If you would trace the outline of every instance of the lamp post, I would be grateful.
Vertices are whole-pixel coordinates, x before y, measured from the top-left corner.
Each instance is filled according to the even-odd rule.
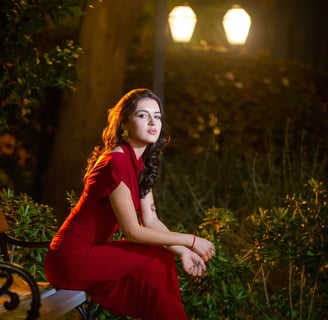
[[[223,25],[226,35],[228,41],[232,46],[239,45],[244,45],[246,42],[251,24],[251,19],[248,13],[242,8],[238,5],[233,5],[225,14],[223,20]]]
[[[156,0],[156,19],[155,34],[153,76],[153,90],[164,103],[164,86],[165,64],[165,32],[167,21],[167,1],[163,0]],[[179,42],[186,43],[190,41],[197,21],[196,15],[192,9],[188,6],[177,6],[169,13],[169,24],[172,37],[175,42]]]
[[[167,0],[156,0],[155,13],[156,18],[155,21],[155,27],[154,50],[153,72],[152,85],[152,90],[156,93],[164,104],[164,84],[165,62],[165,47],[166,45],[165,40],[166,36],[165,32],[167,23]]]

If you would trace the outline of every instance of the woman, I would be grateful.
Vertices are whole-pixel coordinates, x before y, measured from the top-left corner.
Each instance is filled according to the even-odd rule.
[[[159,172],[160,158],[162,150],[169,140],[165,125],[162,105],[157,96],[149,90],[140,88],[130,91],[109,111],[108,124],[103,131],[103,146],[95,148],[89,159],[84,180],[84,190],[78,202],[53,239],[45,261],[45,271],[50,284],[59,289],[85,290],[92,299],[115,315],[126,316],[148,320],[181,320],[188,319],[182,304],[175,265],[174,254],[180,257],[184,270],[192,276],[204,276],[206,269],[205,264],[214,254],[214,247],[212,243],[195,235],[171,232],[157,217],[152,190]],[[120,226],[126,240],[115,241],[111,238]]]

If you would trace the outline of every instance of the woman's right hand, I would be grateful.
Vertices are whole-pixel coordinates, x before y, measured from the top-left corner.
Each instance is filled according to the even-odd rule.
[[[193,244],[191,248],[190,249],[196,253],[206,262],[210,260],[215,254],[215,247],[211,242],[206,239],[192,235],[196,238],[193,240]]]

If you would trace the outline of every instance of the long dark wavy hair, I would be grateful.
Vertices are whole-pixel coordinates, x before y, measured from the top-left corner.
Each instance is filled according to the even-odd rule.
[[[155,100],[158,104],[160,109],[161,115],[162,128],[158,140],[154,143],[148,145],[145,150],[142,156],[144,163],[144,168],[140,175],[139,182],[140,197],[143,198],[151,189],[154,186],[159,175],[160,164],[162,152],[164,148],[170,140],[165,119],[163,106],[159,98],[150,90],[146,88],[138,88],[130,91],[123,96],[114,107],[108,110],[107,126],[104,129],[102,134],[103,146],[96,146],[87,161],[86,172],[84,178],[84,182],[90,173],[96,162],[101,155],[108,153],[116,147],[124,143],[124,140],[122,136],[123,131],[122,124],[128,121],[129,116],[135,111],[139,101],[144,98],[149,98]]]

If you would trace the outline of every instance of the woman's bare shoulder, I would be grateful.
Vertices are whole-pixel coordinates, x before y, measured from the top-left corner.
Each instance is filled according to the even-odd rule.
[[[119,146],[118,146],[113,149],[100,155],[97,161],[97,164],[102,163],[104,164],[107,163],[113,159],[117,159],[115,158],[121,159],[122,156],[121,156],[124,152],[122,148]]]
[[[123,153],[124,152],[121,146],[118,146],[116,147],[109,152],[111,153],[115,153],[116,152]]]

